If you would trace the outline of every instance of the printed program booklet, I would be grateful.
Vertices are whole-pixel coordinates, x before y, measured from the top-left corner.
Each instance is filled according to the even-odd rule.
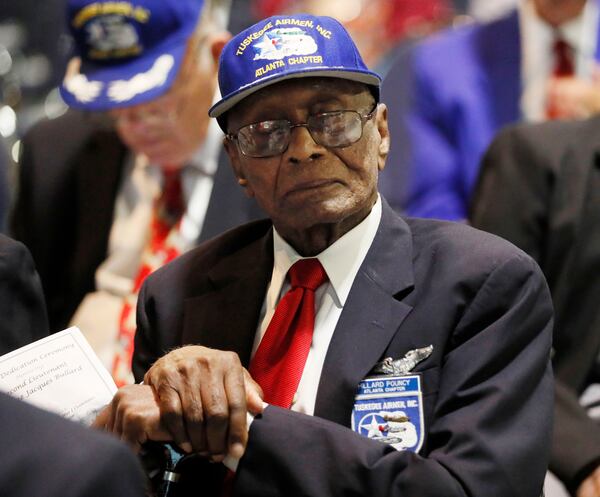
[[[78,328],[72,327],[34,342],[0,357],[0,390],[20,399],[68,418],[90,425],[102,408],[109,403],[117,390],[115,383]]]

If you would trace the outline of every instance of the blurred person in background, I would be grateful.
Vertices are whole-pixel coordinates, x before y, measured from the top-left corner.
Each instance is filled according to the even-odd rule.
[[[39,270],[47,301],[51,332],[58,331],[70,324],[78,326],[120,385],[129,382],[137,293],[146,275],[203,240],[261,215],[259,209],[236,185],[222,147],[223,134],[216,123],[209,122],[207,112],[216,95],[217,60],[221,49],[230,36],[225,27],[228,11],[227,2],[216,0],[139,0],[118,3],[88,0],[71,0],[67,6],[68,24],[74,38],[77,54],[70,62],[60,92],[69,105],[80,110],[38,124],[23,138],[18,197],[12,225],[15,235],[29,247]]]
[[[550,469],[564,484],[574,497],[600,497],[600,305],[600,171],[598,160],[600,153],[600,118],[596,117],[585,121],[540,123],[512,126],[501,132],[493,142],[483,160],[480,179],[475,190],[470,216],[473,226],[501,236],[519,246],[538,262],[546,277],[552,294],[555,310],[553,365],[556,379],[554,429]],[[557,495],[547,491],[547,497]]]
[[[254,0],[253,5],[256,19],[279,14],[286,14],[302,12],[333,17],[341,21],[351,34],[368,66],[375,68],[381,75],[386,73],[392,60],[397,46],[403,39],[424,36],[435,31],[449,22],[452,10],[448,0],[281,0]]]
[[[464,221],[478,171],[480,159],[498,129],[509,123],[521,120],[531,121],[588,115],[600,108],[591,97],[597,92],[598,26],[599,9],[597,0],[524,0],[506,16],[485,24],[473,24],[444,32],[415,46],[398,58],[383,84],[383,99],[391,109],[390,129],[396,145],[390,153],[389,166],[381,175],[381,189],[394,207],[411,215]],[[563,95],[575,85],[578,89],[567,100]]]

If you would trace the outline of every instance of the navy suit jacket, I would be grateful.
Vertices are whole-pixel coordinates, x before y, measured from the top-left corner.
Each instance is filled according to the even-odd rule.
[[[103,126],[92,116],[76,111],[70,111],[59,118],[40,122],[30,130],[24,138],[19,180],[19,193],[12,222],[14,236],[27,245],[31,252],[41,278],[47,303],[51,331],[58,331],[65,328],[85,295],[95,289],[95,271],[106,258],[116,199],[127,154],[127,150],[114,131]],[[224,151],[220,157],[209,204],[199,242],[206,240],[228,229],[263,216],[254,200],[248,198],[237,184]]]
[[[443,32],[415,45],[401,54],[386,77],[382,87],[382,99],[390,109],[390,128],[392,139],[392,147],[386,168],[380,176],[380,189],[394,208],[415,216],[454,220],[466,218],[471,194],[478,176],[480,160],[497,131],[505,125],[520,120],[521,76],[521,38],[518,13],[516,9],[504,17],[489,23],[471,25]],[[596,51],[596,60],[600,60],[600,44]]]
[[[445,496],[539,497],[549,452],[552,406],[552,378],[549,362],[552,310],[546,284],[535,262],[506,241],[459,224],[399,218],[384,201],[382,220],[376,237],[356,277],[328,349],[317,393],[314,417],[269,406],[251,426],[248,448],[240,463],[235,484],[235,496],[315,496],[354,495],[420,497]],[[195,249],[150,276],[140,292],[134,368],[138,381],[153,362],[174,346],[196,344],[236,352],[247,367],[266,289],[271,276],[273,257],[271,222],[264,220],[237,228]],[[415,368],[422,376],[426,440],[419,454],[398,451],[355,433],[349,428],[357,385],[383,357],[401,358],[410,350],[433,344],[433,354]],[[208,483],[219,465],[210,464],[196,474],[195,489],[203,488],[207,495],[218,495],[218,484]],[[190,489],[194,488],[194,475],[190,475]]]

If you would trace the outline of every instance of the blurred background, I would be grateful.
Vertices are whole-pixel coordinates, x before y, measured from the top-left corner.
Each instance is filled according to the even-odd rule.
[[[57,91],[57,86],[64,72],[66,62],[71,50],[71,41],[66,33],[64,17],[64,0],[0,0],[0,160],[9,162],[10,178],[14,177],[14,163],[18,161],[20,138],[33,123],[44,117],[55,117],[65,112],[66,108]],[[336,17],[344,23],[357,41],[367,64],[384,74],[396,52],[403,44],[426,36],[450,24],[470,22],[473,18],[486,19],[496,16],[515,4],[513,0],[365,0],[234,0],[230,22],[232,33],[241,30],[261,18],[278,13],[305,12]]]

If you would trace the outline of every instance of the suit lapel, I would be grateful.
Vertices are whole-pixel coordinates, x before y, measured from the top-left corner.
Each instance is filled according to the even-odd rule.
[[[271,277],[273,264],[272,230],[268,234],[231,256],[223,258],[207,275],[211,289],[201,295],[187,299],[184,305],[183,343],[198,343],[215,349],[237,351],[244,366],[248,366],[252,347],[266,290]]]
[[[412,242],[410,230],[404,221],[392,212],[384,200],[381,224],[372,245],[357,275],[335,330],[325,359],[315,406],[315,415],[328,419],[343,425],[348,425],[357,385],[381,358],[401,324],[412,308],[399,300],[399,296],[413,287]]]
[[[521,113],[519,108],[521,91],[521,48],[518,10],[514,10],[508,16],[491,23],[483,25],[478,32],[478,41],[477,46],[484,76],[483,87],[489,90],[488,100],[491,107],[492,119],[498,128],[505,124],[518,120]]]

